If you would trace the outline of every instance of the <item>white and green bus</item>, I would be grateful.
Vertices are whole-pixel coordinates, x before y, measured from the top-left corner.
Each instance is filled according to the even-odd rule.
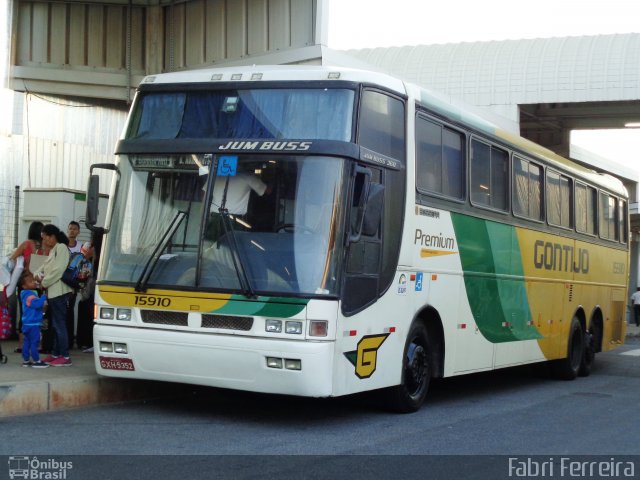
[[[627,193],[620,181],[577,165],[441,99],[429,91],[382,74],[348,69],[307,66],[274,67],[260,66],[177,72],[146,77],[139,87],[122,137],[116,146],[117,163],[92,165],[88,196],[87,225],[105,232],[96,292],[95,361],[101,375],[189,383],[249,391],[325,397],[382,389],[391,407],[399,411],[414,411],[422,405],[431,379],[545,361],[559,377],[569,379],[588,374],[596,352],[609,350],[624,342],[628,267]],[[100,168],[115,170],[105,225],[96,226]]]

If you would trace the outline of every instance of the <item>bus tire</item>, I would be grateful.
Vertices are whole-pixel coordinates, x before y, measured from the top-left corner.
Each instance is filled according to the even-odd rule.
[[[577,377],[584,357],[585,345],[585,336],[581,325],[577,317],[573,317],[570,327],[569,332],[567,350],[567,357],[552,362],[552,369],[555,377],[564,380],[572,380]]]
[[[593,334],[587,331],[585,334],[585,342],[584,351],[578,374],[580,376],[586,377],[590,375],[595,359],[595,345],[594,343],[595,339]]]
[[[401,384],[388,389],[387,404],[394,411],[400,413],[411,413],[419,410],[426,397],[431,377],[432,365],[427,330],[423,323],[417,322],[412,325],[407,338],[403,355]]]

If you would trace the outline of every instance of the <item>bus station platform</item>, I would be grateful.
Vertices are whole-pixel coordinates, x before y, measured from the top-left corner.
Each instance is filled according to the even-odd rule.
[[[0,363],[0,417],[15,416],[94,405],[140,400],[178,395],[184,392],[186,385],[140,380],[109,378],[96,374],[94,354],[75,349],[70,351],[72,366],[40,368],[22,367],[22,354],[13,352],[18,346],[18,340],[1,342],[2,352],[7,358],[7,363]],[[41,359],[48,355],[41,354]]]
[[[51,367],[39,369],[22,366],[22,355],[13,351],[18,345],[18,341],[6,341],[1,344],[3,353],[8,359],[7,364],[0,364],[0,417],[6,417],[61,410],[85,406],[141,400],[182,395],[188,390],[190,385],[149,381],[111,378],[100,376],[96,373],[94,363],[94,354],[84,353],[80,350],[70,350],[73,365],[66,367]],[[640,327],[627,324],[627,337],[640,337]]]

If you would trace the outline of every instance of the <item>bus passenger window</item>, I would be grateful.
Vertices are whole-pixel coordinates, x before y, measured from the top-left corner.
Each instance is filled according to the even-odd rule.
[[[417,159],[416,174],[417,190],[440,194],[447,196],[460,199],[464,197],[464,154],[462,149],[464,144],[463,135],[428,120],[418,117],[416,125],[416,155]]]
[[[575,208],[576,228],[578,232],[595,235],[596,229],[595,231],[597,211],[597,193],[595,188],[576,182],[575,195]]]
[[[600,237],[611,240],[618,240],[619,238],[617,226],[618,226],[617,216],[618,215],[616,198],[601,191],[600,196]]]
[[[509,191],[508,174],[508,154],[504,151],[473,139],[471,151],[471,199],[472,203],[498,209],[503,211],[507,209],[508,201],[507,195]]]
[[[569,178],[549,169],[547,172],[547,217],[549,224],[562,227],[568,228],[572,227],[570,211],[571,213],[571,181]]]
[[[515,156],[513,162],[513,179],[514,183],[513,202],[513,210],[516,215],[529,218],[535,220],[542,220],[542,170],[541,166]]]

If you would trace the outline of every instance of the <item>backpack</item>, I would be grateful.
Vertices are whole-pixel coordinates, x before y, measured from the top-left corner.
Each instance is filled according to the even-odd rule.
[[[70,254],[70,259],[67,267],[62,276],[62,281],[69,286],[75,289],[82,288],[87,280],[92,275],[92,264],[90,260],[86,259],[82,253],[77,252]]]

